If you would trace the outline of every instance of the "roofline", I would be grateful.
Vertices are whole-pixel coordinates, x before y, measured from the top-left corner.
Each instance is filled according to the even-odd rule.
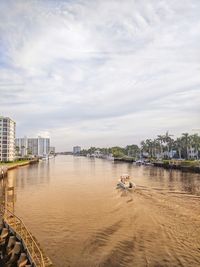
[[[8,119],[16,124],[16,122],[10,118],[8,117],[0,116],[0,119]]]

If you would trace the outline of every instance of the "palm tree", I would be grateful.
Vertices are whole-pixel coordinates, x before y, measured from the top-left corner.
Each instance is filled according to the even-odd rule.
[[[194,134],[190,136],[191,144],[191,148],[192,146],[195,150],[196,157],[198,160],[198,156],[200,144],[200,136],[199,138],[198,134]]]
[[[130,145],[126,146],[125,151],[126,149],[126,154],[129,156],[134,157],[138,156],[139,152],[139,147],[138,146],[133,144],[134,145]]]
[[[165,140],[163,135],[158,135],[156,140],[159,142],[160,146],[160,150],[161,158],[163,157],[163,146],[164,140]]]
[[[155,140],[152,140],[152,156],[156,158],[158,153],[159,153],[160,148],[160,144],[158,140],[157,139],[153,139]]]
[[[186,159],[188,159],[189,149],[189,145],[190,141],[189,138],[189,134],[187,133],[182,133],[182,138],[183,146],[183,150],[186,157]]]
[[[166,143],[167,151],[167,155],[168,159],[170,156],[170,152],[172,148],[172,144],[174,140],[170,137],[174,135],[170,135],[168,131],[167,131],[165,135],[163,137],[165,145]]]
[[[177,138],[174,144],[175,146],[178,151],[179,159],[181,159],[181,154],[183,146],[182,138]]]
[[[153,157],[153,141],[150,139],[146,139],[147,151],[150,156]]]
[[[146,152],[146,142],[145,141],[141,141],[140,146],[141,144],[141,153]]]

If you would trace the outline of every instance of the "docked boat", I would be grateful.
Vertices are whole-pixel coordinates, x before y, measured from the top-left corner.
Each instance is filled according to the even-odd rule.
[[[50,159],[55,158],[55,155],[47,155],[40,158],[42,161],[48,161]]]
[[[141,165],[144,165],[144,161],[142,160],[138,160],[134,163],[139,166]]]

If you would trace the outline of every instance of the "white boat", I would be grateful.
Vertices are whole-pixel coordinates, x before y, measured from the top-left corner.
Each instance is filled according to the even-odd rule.
[[[51,155],[46,155],[42,157],[41,158],[42,161],[45,161],[51,159],[55,157],[55,155],[49,154]]]
[[[135,183],[131,182],[125,182],[125,183],[121,181],[119,181],[117,185],[117,188],[121,188],[127,190],[135,189],[136,187]]]
[[[130,179],[130,176],[127,174],[123,174],[120,176],[121,180],[123,179],[126,180]]]
[[[154,166],[153,163],[149,162],[145,162],[145,164],[143,165],[150,166]]]
[[[43,161],[48,160],[48,157],[42,157],[41,160]]]
[[[135,164],[141,166],[139,165],[144,165],[144,161],[142,160],[137,160],[135,163]]]

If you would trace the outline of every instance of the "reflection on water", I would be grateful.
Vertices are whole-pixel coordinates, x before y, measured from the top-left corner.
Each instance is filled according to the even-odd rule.
[[[17,176],[16,182],[16,186],[22,188],[20,189],[24,189],[27,186],[33,186],[35,185],[49,183],[50,176],[49,173],[49,161],[36,165],[31,165],[27,167],[27,166],[16,169],[11,172],[9,172],[9,177],[11,173],[12,174],[16,176],[15,177]],[[55,162],[52,160],[51,164],[53,164]]]
[[[175,170],[170,171],[159,168],[122,163],[113,163],[105,160],[67,156],[59,156],[48,162],[41,162],[37,165],[26,166],[9,172],[8,180],[12,180],[17,196],[17,200],[15,204],[16,213],[22,218],[37,238],[57,267],[73,266],[80,267],[105,266],[109,267],[130,266],[200,266],[200,174],[184,173]],[[116,184],[121,173],[128,173],[133,179],[137,186],[135,191],[125,191],[116,189]]]

